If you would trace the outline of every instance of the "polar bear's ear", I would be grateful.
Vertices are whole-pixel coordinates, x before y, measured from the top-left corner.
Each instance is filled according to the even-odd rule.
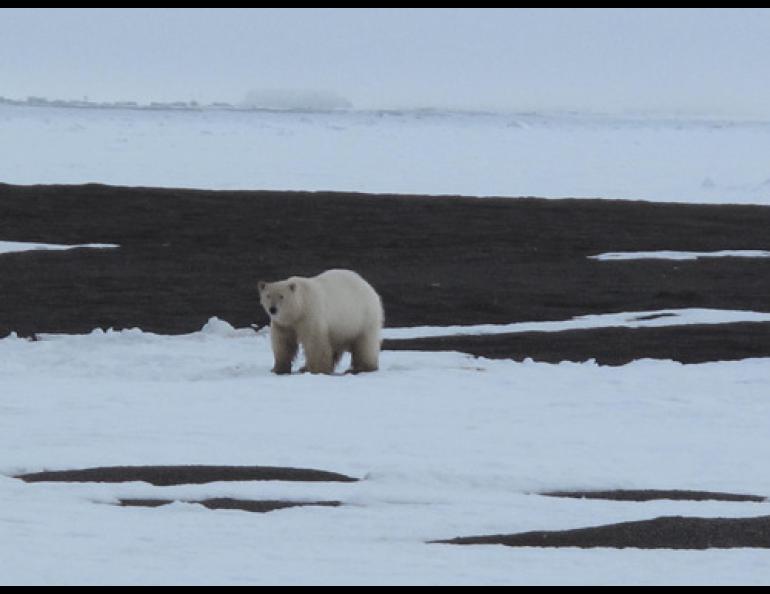
[[[296,283],[293,282],[289,284],[289,287],[292,292],[295,292],[296,288]]]
[[[261,293],[264,289],[265,288],[267,283],[264,281],[260,280],[259,282],[258,280],[258,291]]]

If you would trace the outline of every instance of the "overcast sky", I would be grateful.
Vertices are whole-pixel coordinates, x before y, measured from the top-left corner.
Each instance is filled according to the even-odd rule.
[[[770,10],[523,9],[0,9],[0,96],[23,99],[30,95],[69,99],[160,101],[183,100],[240,102],[251,90],[313,90],[335,93],[359,107],[439,107],[518,110],[583,109],[599,111],[655,110],[770,117]]]

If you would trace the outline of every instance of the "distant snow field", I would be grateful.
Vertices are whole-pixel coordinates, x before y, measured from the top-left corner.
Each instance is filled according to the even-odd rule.
[[[697,252],[677,251],[662,250],[658,251],[636,252],[611,252],[590,256],[588,258],[603,261],[650,259],[681,260],[694,260],[700,258],[735,257],[746,258],[763,258],[770,257],[770,251],[760,250],[723,250],[711,252]]]
[[[80,248],[107,249],[120,247],[115,244],[104,244],[96,243],[69,245],[40,243],[24,242],[0,241],[0,254],[29,251],[46,250],[66,250]]]
[[[0,582],[8,584],[555,584],[766,584],[770,579],[770,550],[649,551],[645,550],[516,549],[425,544],[429,540],[465,535],[571,528],[666,515],[745,517],[770,514],[769,503],[655,501],[644,503],[558,499],[536,495],[544,490],[633,488],[690,489],[770,495],[765,452],[770,451],[768,381],[770,358],[683,366],[670,361],[641,360],[621,367],[488,360],[455,353],[384,351],[379,372],[352,376],[273,375],[269,336],[265,330],[238,329],[213,318],[197,333],[168,337],[135,330],[97,330],[85,335],[41,335],[36,342],[11,336],[0,340],[0,568]],[[22,483],[11,475],[48,469],[155,464],[275,465],[330,470],[364,479],[356,483],[219,483],[157,487],[142,483],[104,484]],[[120,497],[179,499],[214,497],[342,501],[341,508],[300,507],[263,514],[211,510],[184,502],[160,508],[122,508],[115,505]]]
[[[770,122],[669,116],[616,116],[579,113],[481,113],[420,110],[404,111],[234,111],[210,109],[102,109],[0,105],[0,183],[35,184],[96,182],[119,185],[230,189],[315,190],[484,196],[590,197],[686,202],[770,204]]]

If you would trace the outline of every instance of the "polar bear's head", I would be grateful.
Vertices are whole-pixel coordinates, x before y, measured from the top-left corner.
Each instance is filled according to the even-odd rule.
[[[285,326],[293,326],[302,314],[302,303],[299,283],[294,279],[269,283],[259,280],[258,287],[261,305],[272,321]]]

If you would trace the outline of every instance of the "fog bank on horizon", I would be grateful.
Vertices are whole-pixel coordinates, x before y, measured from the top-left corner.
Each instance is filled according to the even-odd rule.
[[[612,113],[642,111],[770,118],[770,86],[765,82],[770,68],[770,9],[49,9],[0,9],[0,96],[21,100],[29,96],[102,101],[182,101],[239,103],[251,98],[313,97],[356,108],[443,108],[517,111],[570,109]]]

